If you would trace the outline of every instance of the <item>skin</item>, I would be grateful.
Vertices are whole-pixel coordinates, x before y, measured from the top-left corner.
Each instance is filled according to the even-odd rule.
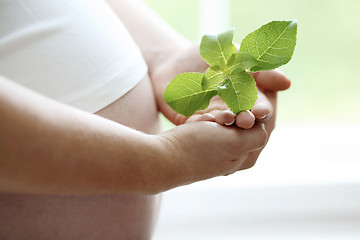
[[[159,202],[159,193],[172,188],[217,176],[227,175],[253,166],[260,152],[266,143],[275,123],[276,91],[288,88],[291,84],[284,75],[277,71],[260,73],[254,75],[261,93],[257,102],[251,112],[243,112],[236,116],[229,112],[225,104],[218,98],[213,99],[208,110],[198,112],[188,119],[174,112],[162,99],[164,89],[173,76],[186,71],[202,71],[208,66],[199,58],[198,45],[193,46],[172,30],[143,5],[134,1],[107,1],[122,19],[142,51],[149,68],[149,74],[136,87],[113,103],[93,115],[64,105],[42,96],[0,77],[0,130],[0,218],[0,238],[7,239],[116,239],[120,236],[125,239],[150,239],[156,219]],[[159,133],[159,124],[157,116],[159,110],[178,126],[166,132]],[[143,9],[141,18],[135,17],[139,9]]]
[[[9,86],[3,84],[0,88],[4,90],[15,92],[14,96],[23,96],[19,103],[10,107],[19,109],[19,121],[16,125],[18,130],[18,136],[14,135],[15,128],[4,129],[7,121],[1,120],[1,132],[14,137],[14,141],[8,136],[1,139],[1,149],[7,149],[16,142],[16,149],[22,149],[23,156],[9,156],[17,153],[15,149],[13,153],[0,151],[0,159],[11,161],[28,156],[24,161],[30,161],[34,164],[32,169],[23,169],[17,177],[13,175],[15,169],[2,167],[1,177],[0,210],[0,239],[118,239],[118,236],[124,236],[128,239],[147,239],[151,236],[154,226],[160,201],[159,195],[143,195],[145,191],[141,190],[142,194],[130,194],[119,186],[121,181],[126,184],[136,177],[136,185],[141,184],[138,172],[132,178],[119,169],[112,174],[108,170],[119,166],[112,164],[116,162],[123,163],[122,159],[130,162],[131,156],[117,157],[120,147],[125,143],[117,142],[111,147],[111,141],[106,142],[106,138],[118,139],[110,132],[123,131],[118,126],[101,118],[94,118],[88,114],[53,102],[31,93],[31,97],[19,91],[20,86]],[[145,78],[142,82],[120,99],[96,113],[104,117],[150,134],[156,134],[159,130],[159,126],[156,106],[149,78]],[[58,129],[58,133],[49,132],[50,140],[37,133],[29,132],[29,136],[38,136],[30,140],[35,144],[30,147],[22,146],[15,139],[24,139],[24,144],[29,144],[24,138],[25,127],[19,127],[32,120],[26,119],[26,115],[35,115],[38,120],[50,117],[45,115],[46,111],[54,118],[67,118],[69,122],[62,121],[65,126]],[[58,150],[55,146],[45,146],[43,142],[52,142],[57,145],[64,140],[55,143],[52,137],[64,138],[59,132],[69,132],[69,128],[77,123],[74,118],[78,119],[81,123],[75,129],[85,135],[87,139],[86,143],[69,143],[66,147],[68,153],[76,152],[78,156],[72,156]],[[64,164],[73,167],[72,171],[66,166],[58,164],[53,171],[46,166],[41,159],[55,161],[46,156],[32,155],[37,146],[48,149],[61,160],[65,158]],[[139,141],[146,136],[132,131],[119,133],[127,137],[136,134],[135,141]],[[79,153],[82,144],[90,144],[87,150],[95,149],[84,156]],[[102,162],[108,159],[110,165],[103,168],[99,165],[91,167],[91,162]],[[103,176],[97,176],[90,172],[85,175],[83,171],[84,166],[88,166],[89,170],[99,171]],[[48,108],[42,108],[37,111],[33,107],[24,105],[24,100],[34,106],[44,106],[45,103],[49,104]],[[90,133],[88,129],[96,129],[107,134]],[[93,134],[102,141],[97,142],[90,139]],[[10,112],[2,112],[3,116],[9,116]],[[98,160],[88,155],[99,155]],[[82,162],[78,166],[73,163],[77,160]],[[8,126],[14,125],[14,120],[10,120]],[[78,168],[72,177],[68,174]],[[9,99],[5,103],[8,107],[12,100]],[[28,131],[34,128],[35,123],[30,123],[31,127]],[[5,176],[9,174],[15,177],[11,179]],[[124,176],[123,180],[115,179],[119,176]],[[17,161],[16,165],[21,166],[23,162]],[[138,112],[132,111],[142,105]],[[130,112],[125,116],[119,112]],[[53,110],[62,112],[56,115]],[[45,138],[40,143],[40,136]],[[104,155],[105,151],[112,154]],[[145,118],[147,124],[142,124]],[[108,125],[108,131],[103,125]],[[1,92],[2,100],[5,95]]]

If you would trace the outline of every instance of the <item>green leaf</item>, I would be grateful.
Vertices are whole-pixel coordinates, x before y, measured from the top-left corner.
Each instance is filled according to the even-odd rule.
[[[205,73],[205,76],[202,81],[202,86],[204,90],[218,85],[222,82],[224,81],[226,74],[219,66],[212,66],[208,68]]]
[[[181,114],[187,116],[191,116],[195,111],[202,110],[207,108],[212,97],[213,97],[217,94],[216,90],[212,89],[208,90],[203,90],[201,83],[203,78],[204,78],[204,74],[198,73],[182,73],[174,78],[167,87],[164,94],[164,100],[170,105],[172,109]]]
[[[250,70],[254,72],[264,70],[271,70],[287,63],[291,59],[296,43],[297,25],[297,21],[274,21],[264,25],[255,31],[246,36],[241,43],[240,52],[247,53],[251,54],[259,63],[258,65],[251,68]]]
[[[230,73],[236,69],[247,70],[257,65],[258,63],[254,57],[249,54],[239,52],[234,54],[229,58],[228,64],[225,66],[212,66],[207,69],[205,73],[205,77],[202,82],[203,89],[208,89],[216,86],[223,82],[228,75]]]
[[[231,55],[237,52],[235,45],[231,42],[233,41],[234,29],[231,29],[217,35],[203,35],[200,46],[200,53],[203,59],[211,66],[220,65],[222,60],[226,64]]]
[[[229,70],[230,74],[234,69],[240,68],[244,70],[247,70],[257,65],[258,65],[258,61],[251,55],[246,53],[239,52],[237,53],[232,55],[229,60],[228,63]]]
[[[198,73],[184,73],[177,76],[173,79],[166,89],[164,95],[165,101],[177,112],[186,116],[191,116],[195,111],[202,110],[207,108],[212,97],[219,93],[221,98],[235,114],[252,108],[256,101],[258,96],[258,92],[255,80],[247,71],[253,71],[270,70],[287,63],[291,59],[296,44],[297,24],[295,21],[273,21],[261,27],[257,30],[249,34],[242,42],[239,53],[232,42],[233,38],[234,30],[232,29],[216,35],[205,35],[202,39],[200,46],[200,53],[203,58],[210,66],[204,74]]]
[[[221,98],[228,106],[233,113],[237,114],[242,111],[249,110],[253,107],[257,99],[258,93],[255,81],[251,74],[245,71],[240,68],[233,71],[230,75],[230,77],[225,80],[217,89],[218,93]]]

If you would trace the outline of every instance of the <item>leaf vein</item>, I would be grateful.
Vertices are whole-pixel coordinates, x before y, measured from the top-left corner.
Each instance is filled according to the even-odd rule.
[[[260,60],[261,57],[275,44],[281,37],[286,31],[289,27],[291,25],[288,25],[279,35],[275,40],[257,59],[258,60]]]

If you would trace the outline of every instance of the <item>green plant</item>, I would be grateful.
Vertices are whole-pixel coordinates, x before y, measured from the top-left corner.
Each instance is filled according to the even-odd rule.
[[[238,51],[233,42],[234,28],[216,35],[203,35],[200,46],[200,53],[203,59],[210,65],[204,74],[200,73],[183,73],[176,76],[167,87],[164,94],[164,100],[177,112],[186,116],[191,116],[196,111],[206,109],[210,101],[214,96],[219,95],[234,114],[251,109],[255,103],[258,93],[255,80],[249,72],[265,71],[274,69],[289,62],[292,56],[296,43],[297,25],[297,21],[273,21],[262,26],[244,38]]]

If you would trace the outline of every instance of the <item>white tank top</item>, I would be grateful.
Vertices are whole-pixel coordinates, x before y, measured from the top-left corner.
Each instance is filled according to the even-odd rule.
[[[114,101],[134,87],[147,73],[147,67],[139,49],[119,19],[104,0],[0,0],[0,74],[42,94],[69,105],[94,113]]]

